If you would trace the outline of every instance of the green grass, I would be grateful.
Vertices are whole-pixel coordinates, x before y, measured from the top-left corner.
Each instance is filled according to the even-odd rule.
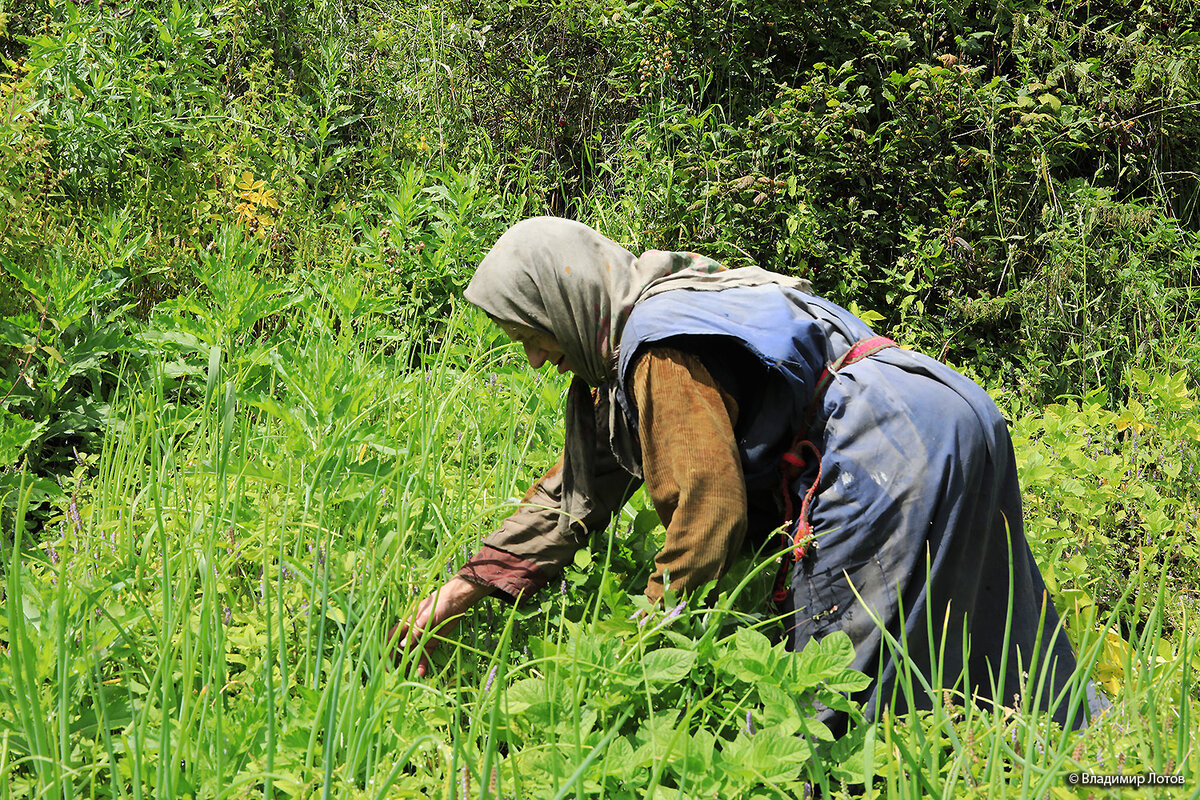
[[[238,371],[243,354],[213,349],[203,374],[174,381],[160,363],[116,399],[120,422],[106,435],[93,478],[81,479],[64,513],[50,520],[39,541],[20,535],[27,499],[16,501],[0,634],[8,644],[0,666],[0,797],[697,797],[790,797],[818,785],[830,796],[1072,796],[1064,777],[1070,771],[1182,773],[1194,789],[1197,645],[1187,609],[1151,587],[1139,629],[1129,640],[1110,634],[1133,591],[1072,620],[1083,669],[1104,669],[1116,704],[1103,721],[1081,734],[1063,733],[1032,708],[1033,686],[1022,694],[1024,710],[984,711],[950,693],[933,711],[863,722],[838,742],[810,718],[811,701],[856,685],[840,641],[792,657],[754,630],[767,624],[750,589],[739,597],[731,581],[717,610],[683,609],[676,619],[631,620],[646,566],[637,559],[654,541],[653,519],[640,495],[562,583],[520,610],[487,600],[436,654],[434,675],[418,681],[411,658],[394,667],[384,637],[391,624],[454,571],[558,448],[562,378],[534,374],[479,313],[457,314],[432,352],[407,341],[384,348],[357,331],[374,331],[369,314],[338,332],[320,325],[315,305],[281,341],[268,373]]]
[[[1138,796],[1200,796],[1195,743],[1200,506],[1196,472],[1197,124],[1197,14],[1185,1],[974,5],[865,0],[830,5],[662,0],[653,4],[361,4],[354,0],[96,4],[0,0],[0,636],[0,797],[609,797],[795,797],[813,785],[827,797],[1118,797],[1121,789],[1070,786],[1067,773],[1182,773],[1185,788],[1141,788]],[[561,449],[562,378],[531,374],[514,348],[459,299],[472,266],[512,220],[542,212],[571,213],[633,248],[693,248],[729,261],[794,270],[904,343],[955,361],[1011,414],[1030,541],[1083,665],[1114,699],[1113,711],[1085,733],[1062,733],[1036,711],[1027,686],[1018,711],[980,709],[950,691],[932,711],[863,721],[836,742],[812,721],[811,704],[857,685],[837,639],[792,657],[771,646],[762,603],[771,563],[739,563],[716,606],[633,620],[662,527],[641,494],[544,595],[515,610],[490,599],[435,654],[436,675],[417,681],[411,658],[394,666],[385,631],[457,568]]]

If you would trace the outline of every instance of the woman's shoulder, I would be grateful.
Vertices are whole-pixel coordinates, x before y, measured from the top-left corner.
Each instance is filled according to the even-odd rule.
[[[812,297],[785,287],[766,285],[711,291],[683,290],[661,293],[637,304],[629,315],[622,332],[618,354],[618,375],[625,375],[632,361],[645,347],[668,342],[689,350],[707,352],[717,341],[729,344],[742,355],[771,366],[797,361],[823,361],[825,331],[808,304]]]

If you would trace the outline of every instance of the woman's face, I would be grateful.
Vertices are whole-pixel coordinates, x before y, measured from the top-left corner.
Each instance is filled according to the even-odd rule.
[[[527,359],[533,368],[537,369],[548,363],[553,364],[560,373],[575,372],[574,368],[568,361],[558,342],[549,334],[520,324],[505,322],[497,322],[502,330],[512,339],[523,345]]]

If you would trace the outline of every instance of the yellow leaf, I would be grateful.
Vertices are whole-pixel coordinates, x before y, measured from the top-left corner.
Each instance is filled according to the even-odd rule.
[[[1105,633],[1104,641],[1095,672],[1095,678],[1113,697],[1119,694],[1125,678],[1124,670],[1130,646],[1121,636],[1110,630]]]

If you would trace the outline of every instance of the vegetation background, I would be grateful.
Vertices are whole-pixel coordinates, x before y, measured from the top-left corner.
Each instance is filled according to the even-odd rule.
[[[1192,0],[634,0],[316,0],[0,0],[0,742],[0,797],[594,797],[987,796],[1076,796],[1068,774],[1181,774],[1185,787],[1149,786],[1140,796],[1200,796],[1197,713],[1198,449],[1200,194],[1200,7]],[[640,624],[630,618],[661,527],[640,495],[548,595],[516,609],[488,602],[441,652],[437,678],[416,682],[410,660],[393,669],[384,632],[463,558],[561,448],[561,378],[533,375],[501,335],[458,299],[474,265],[507,224],[536,212],[574,216],[638,251],[682,248],[802,276],[887,334],[949,362],[986,386],[1013,421],[1030,539],[1082,663],[1070,703],[1094,676],[1115,707],[1085,733],[1060,732],[1035,707],[1039,686],[1027,686],[1014,710],[977,708],[950,685],[934,710],[863,720],[837,739],[807,712],[859,684],[836,637],[793,657],[773,647],[759,597],[770,562],[743,565],[723,586],[717,610],[678,607]]]

